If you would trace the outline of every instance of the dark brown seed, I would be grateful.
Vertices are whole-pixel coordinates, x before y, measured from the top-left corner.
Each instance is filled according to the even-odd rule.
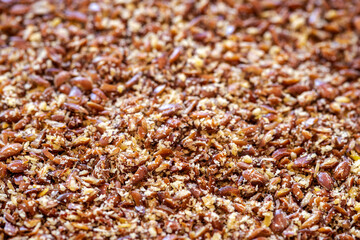
[[[14,161],[13,161],[7,165],[8,170],[13,173],[21,173],[25,171],[28,167],[28,165],[22,161],[20,160],[16,160]]]
[[[263,69],[260,67],[253,65],[247,65],[242,68],[244,72],[251,74],[258,75],[260,75],[262,73]]]
[[[21,152],[23,148],[21,144],[17,143],[13,144],[11,144],[7,145],[0,149],[0,160],[3,160],[10,157],[17,155]]]
[[[331,86],[330,84],[326,83],[320,83],[317,88],[319,93],[322,98],[326,98],[327,99],[332,100],[336,97],[338,93],[337,89]]]
[[[235,196],[239,195],[240,192],[238,188],[231,186],[226,186],[221,188],[220,188],[218,192],[220,194],[218,195],[224,196],[228,196],[235,195]]]
[[[201,195],[201,190],[197,188],[193,187],[195,188],[191,188],[190,191],[192,195],[196,198],[199,198]]]
[[[116,85],[109,84],[105,83],[103,83],[100,87],[101,90],[107,92],[117,92],[117,88],[118,89]]]
[[[46,80],[39,76],[33,75],[31,75],[30,78],[36,85],[38,85],[48,88],[46,87],[50,87],[50,85],[49,81]]]
[[[182,52],[182,48],[180,47],[176,47],[178,48],[175,48],[169,57],[169,63],[171,64],[175,62],[180,56]]]
[[[99,141],[99,145],[103,147],[107,146],[109,143],[110,137],[108,136],[102,136]]]
[[[13,215],[8,214],[10,213],[5,213],[4,216],[7,221],[15,225],[16,225],[16,221]]]
[[[333,176],[336,180],[346,180],[350,172],[351,167],[349,161],[343,161],[336,167],[334,171]]]
[[[257,126],[247,126],[249,127],[242,128],[241,131],[247,136],[248,136],[256,132],[258,128]]]
[[[304,92],[307,91],[311,90],[310,89],[307,85],[297,84],[294,85],[289,87],[288,86],[287,90],[291,95],[295,96],[299,95]]]
[[[174,210],[163,204],[162,204],[157,207],[158,209],[163,211],[167,213],[168,214],[174,214]]]
[[[35,148],[39,148],[39,146],[40,146],[42,142],[45,137],[46,133],[45,135],[45,131],[46,130],[42,131],[37,135],[36,139],[32,142],[31,141],[31,145],[30,143],[31,147]]]
[[[19,130],[24,128],[30,121],[30,119],[26,117],[20,120],[14,125],[13,129],[15,130]]]
[[[159,155],[162,157],[166,157],[172,155],[173,153],[173,151],[169,148],[163,148],[161,149],[155,153],[156,156]]]
[[[107,199],[106,201],[113,206],[114,206],[118,205],[121,200],[120,196],[118,195],[110,195]]]
[[[78,100],[82,98],[83,94],[81,90],[76,86],[73,86],[70,91],[68,95],[69,97],[74,99],[78,99]]]
[[[274,216],[274,217],[270,226],[271,230],[277,233],[281,233],[282,232],[286,229],[289,224],[289,222],[287,218],[285,213],[281,210],[276,210]]]
[[[103,100],[107,100],[108,99],[104,92],[100,89],[98,88],[94,88],[92,91],[93,93],[97,95],[97,96]]]
[[[261,237],[269,237],[271,234],[272,233],[270,229],[266,227],[259,227],[261,228],[257,228],[253,230],[247,235],[247,239],[253,239]]]
[[[265,145],[273,139],[273,135],[277,132],[274,129],[269,131],[262,137],[261,141],[260,139],[259,147],[262,147],[267,146]]]
[[[309,228],[315,225],[321,220],[321,216],[322,216],[321,212],[317,212],[315,213],[302,224],[300,228],[301,229]]]
[[[299,200],[303,199],[304,195],[299,185],[300,184],[294,183],[292,186],[292,192],[296,199]]]
[[[18,110],[16,109],[7,109],[9,110],[2,111],[0,114],[0,121],[6,122],[10,123],[19,121],[22,117],[22,116]]]
[[[255,149],[251,144],[249,147],[249,145],[243,149],[243,153],[246,155],[247,155],[253,156],[257,153]]]
[[[332,157],[333,158],[329,158],[325,159],[323,163],[321,163],[320,167],[323,169],[331,169],[335,167],[338,163],[338,160],[336,158]]]
[[[70,80],[71,84],[75,85],[87,91],[92,90],[93,86],[93,81],[92,83],[91,79],[85,77],[80,76],[76,77]]]
[[[169,198],[165,198],[164,200],[164,204],[169,207],[173,209],[175,209],[179,208],[179,204],[178,203],[173,200],[175,199]]]
[[[16,4],[12,6],[9,12],[11,13],[9,14],[19,15],[23,15],[27,13],[30,9],[30,6],[22,4]]]
[[[192,113],[191,113],[190,117],[193,119],[200,119],[209,117],[212,115],[209,112],[205,111],[196,111]]]
[[[245,170],[251,168],[251,165],[243,162],[238,162],[237,165],[240,169]]]
[[[314,160],[314,159],[307,155],[306,156],[300,157],[296,159],[295,159],[293,167],[296,168],[306,168],[310,167],[310,165]]]
[[[98,111],[103,111],[104,109],[105,108],[101,105],[93,102],[87,102],[87,105],[91,108]]]
[[[84,108],[83,107],[73,103],[64,103],[64,106],[70,110],[76,112],[87,114],[89,114],[89,112]]]
[[[69,202],[76,196],[75,193],[66,193],[62,194],[57,197],[57,201],[61,202],[65,202],[65,203]]]
[[[171,119],[168,119],[166,123],[167,123],[169,127],[173,128],[177,128],[181,125],[181,121],[179,119],[173,118],[169,118]]]
[[[58,88],[59,92],[63,93],[67,95],[69,94],[71,90],[71,86],[68,84],[62,84],[59,88],[59,90]]]
[[[180,104],[163,104],[165,105],[161,105],[158,109],[159,112],[162,113],[163,116],[172,116],[174,115],[182,108]]]
[[[149,163],[149,165],[147,167],[148,171],[152,171],[156,169],[160,166],[163,161],[163,160],[162,156],[158,155],[159,156],[156,156],[155,160]]]
[[[158,65],[159,70],[160,69],[163,69],[165,66],[167,62],[167,58],[166,54],[162,54],[159,58],[158,57],[156,61]]]
[[[137,184],[144,180],[146,177],[148,173],[148,171],[146,167],[147,166],[140,166],[131,179],[132,184]]]
[[[297,78],[286,78],[288,79],[284,79],[282,83],[284,85],[289,86],[297,83],[301,80]]]
[[[317,175],[317,179],[320,185],[328,190],[331,190],[333,186],[333,181],[330,175],[326,172],[319,172]]]
[[[68,20],[73,21],[77,21],[82,23],[86,23],[87,21],[87,16],[83,13],[76,11],[65,11],[65,16]]]
[[[55,157],[54,156],[49,150],[45,148],[45,149],[42,150],[43,154],[48,158],[51,160],[54,160]]]
[[[141,71],[140,73],[138,73],[135,75],[129,80],[125,83],[125,87],[127,88],[131,88],[133,85],[137,84],[140,79],[140,78],[142,75]]]
[[[31,189],[26,189],[28,190],[24,191],[24,194],[28,194],[37,193],[41,191],[43,189],[39,188],[29,188]]]
[[[153,94],[156,96],[160,95],[165,89],[166,85],[162,85],[158,86],[154,89]]]
[[[201,33],[197,33],[193,35],[194,40],[199,41],[204,41],[208,36],[209,35],[205,32],[199,32]]]
[[[208,86],[204,86],[201,88],[200,97],[203,98],[209,98],[216,97],[218,90],[214,85],[206,85]]]
[[[336,211],[344,216],[348,216],[348,215],[347,211],[343,208],[339,206],[334,206],[334,210],[336,210]]]
[[[272,155],[272,157],[277,161],[278,161],[284,157],[289,156],[291,153],[288,149],[284,148],[283,148],[276,150]]]
[[[130,193],[133,198],[136,205],[137,206],[142,205],[142,201],[143,197],[138,191],[135,190]]]
[[[59,122],[63,122],[65,120],[65,116],[63,115],[59,115],[55,114],[51,116],[51,120],[58,121]]]
[[[54,62],[58,64],[61,64],[62,62],[62,58],[61,54],[60,54],[53,48],[46,48],[47,52],[47,56]]]
[[[256,170],[252,169],[250,169],[248,170],[243,171],[242,175],[250,184],[255,185],[265,185],[268,180],[269,179],[262,174]]]

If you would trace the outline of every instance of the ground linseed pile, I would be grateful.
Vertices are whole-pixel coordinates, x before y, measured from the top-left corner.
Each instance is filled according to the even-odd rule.
[[[125,0],[93,2],[87,1],[61,1],[1,0],[0,5],[0,221],[0,239],[26,237],[50,239],[251,239],[337,239],[348,240],[360,237],[360,49],[360,1],[315,0],[215,1],[202,0],[140,1]]]

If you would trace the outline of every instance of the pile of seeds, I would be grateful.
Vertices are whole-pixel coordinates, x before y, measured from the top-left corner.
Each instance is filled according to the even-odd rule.
[[[108,0],[95,2],[87,0],[0,0],[0,239],[12,237],[42,237],[48,239],[256,239],[333,239],[348,240],[360,238],[360,1],[314,0],[213,0],[178,0],[162,1]]]

